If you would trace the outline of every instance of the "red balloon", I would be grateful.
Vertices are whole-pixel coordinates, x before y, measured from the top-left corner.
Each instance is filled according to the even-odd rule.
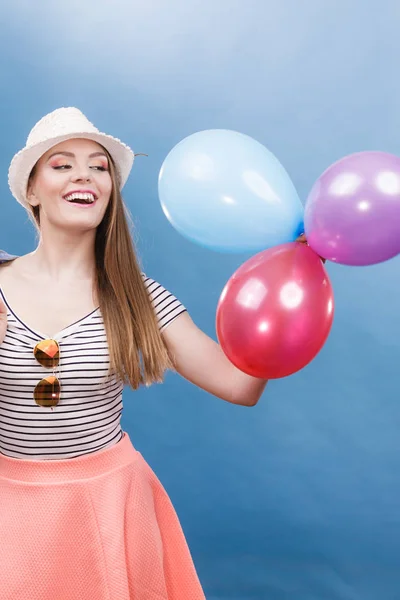
[[[321,349],[327,339],[333,322],[334,300],[331,282],[319,256],[307,245],[296,242],[290,242],[258,253],[239,267],[226,284],[220,297],[217,309],[216,324],[218,340],[225,354],[234,365],[247,374],[264,379],[282,378],[298,371],[311,362]]]

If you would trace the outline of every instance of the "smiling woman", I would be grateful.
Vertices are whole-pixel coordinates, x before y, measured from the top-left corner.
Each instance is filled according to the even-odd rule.
[[[134,599],[203,600],[204,596],[180,523],[165,489],[121,428],[122,393],[125,383],[134,389],[162,380],[166,369],[175,370],[188,380],[223,400],[249,407],[255,405],[267,383],[238,371],[226,358],[218,344],[197,328],[178,298],[140,271],[129,228],[129,215],[120,193],[135,159],[132,150],[117,139],[99,132],[77,108],[62,108],[41,119],[29,135],[26,147],[13,158],[8,177],[13,196],[25,207],[38,232],[38,247],[27,256],[3,258],[0,276],[0,413],[4,422],[0,434],[0,597],[36,600],[79,598],[83,600]]]

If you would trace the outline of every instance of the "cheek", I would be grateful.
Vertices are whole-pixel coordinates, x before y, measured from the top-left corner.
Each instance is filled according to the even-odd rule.
[[[35,186],[36,195],[40,198],[44,198],[60,192],[60,178],[55,177],[53,172],[48,172],[41,174],[36,179]]]
[[[99,186],[102,192],[105,196],[109,197],[111,196],[112,188],[112,183],[111,176],[108,174],[107,176],[103,176],[105,177],[99,182]]]

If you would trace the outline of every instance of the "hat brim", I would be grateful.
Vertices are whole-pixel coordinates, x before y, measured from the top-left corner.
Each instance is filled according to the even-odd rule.
[[[75,132],[68,134],[54,137],[31,146],[26,146],[14,156],[9,167],[8,180],[9,186],[12,193],[16,200],[26,208],[29,204],[26,197],[27,187],[29,176],[33,168],[37,162],[48,150],[62,142],[71,139],[88,139],[96,142],[103,146],[110,154],[115,164],[119,183],[120,190],[123,188],[129,176],[134,160],[134,153],[129,147],[118,139],[106,134],[100,133]]]

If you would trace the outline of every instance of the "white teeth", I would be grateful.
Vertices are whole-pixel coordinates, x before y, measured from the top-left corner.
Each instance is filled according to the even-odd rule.
[[[79,199],[92,203],[96,200],[93,194],[89,193],[73,193],[65,197],[65,200],[70,201]]]

